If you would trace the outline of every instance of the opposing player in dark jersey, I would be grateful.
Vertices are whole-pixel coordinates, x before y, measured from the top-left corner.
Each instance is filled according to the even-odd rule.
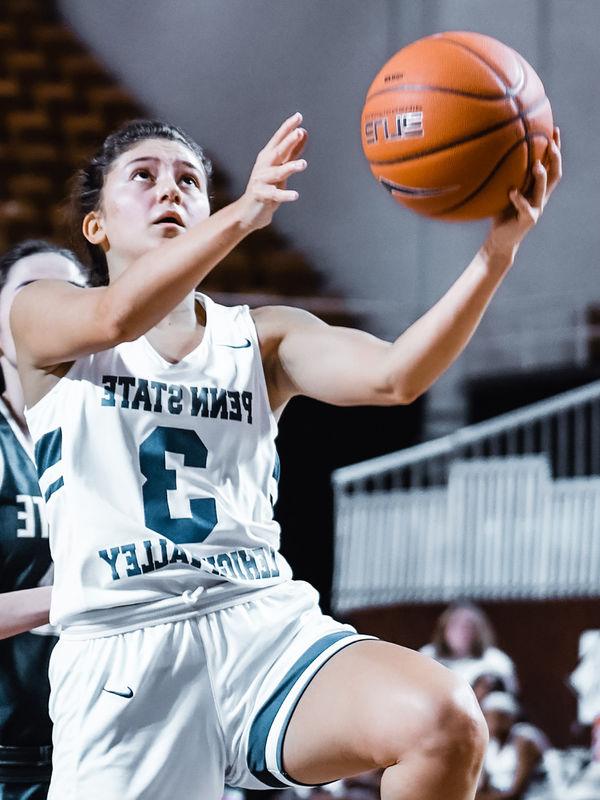
[[[47,529],[33,455],[33,448],[26,429],[23,413],[24,400],[15,364],[15,354],[8,318],[13,298],[20,288],[28,282],[42,278],[58,278],[83,282],[74,258],[69,252],[40,241],[29,241],[12,248],[0,260],[0,357],[3,385],[0,407],[0,775],[0,800],[41,800],[47,796],[51,765],[51,724],[48,714],[49,685],[47,676],[49,657],[56,641],[53,629],[47,626],[52,574]]]

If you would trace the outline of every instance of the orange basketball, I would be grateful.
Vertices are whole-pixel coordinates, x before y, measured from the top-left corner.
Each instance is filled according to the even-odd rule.
[[[508,193],[513,186],[526,191],[535,159],[543,159],[553,131],[552,112],[542,83],[535,71],[516,51],[489,36],[470,32],[445,32],[421,39],[400,50],[382,68],[369,89],[362,114],[361,129],[363,149],[375,176],[397,201],[418,213],[446,220],[471,220],[496,215],[509,204]]]

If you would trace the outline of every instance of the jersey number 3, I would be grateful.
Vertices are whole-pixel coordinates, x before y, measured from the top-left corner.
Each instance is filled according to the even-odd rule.
[[[176,543],[200,543],[206,539],[217,524],[216,506],[214,498],[196,498],[188,500],[192,517],[183,516],[175,519],[170,514],[167,491],[177,490],[177,471],[166,466],[165,458],[166,452],[183,456],[183,467],[206,468],[208,450],[194,430],[159,426],[140,444],[139,455],[140,469],[146,480],[142,488],[145,522],[147,527],[166,536]]]

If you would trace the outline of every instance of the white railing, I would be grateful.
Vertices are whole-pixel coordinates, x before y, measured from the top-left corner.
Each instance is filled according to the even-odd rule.
[[[441,439],[335,471],[333,476],[336,516],[333,602],[337,611],[404,602],[434,602],[466,597],[482,599],[600,596],[600,381],[495,419],[465,428]]]

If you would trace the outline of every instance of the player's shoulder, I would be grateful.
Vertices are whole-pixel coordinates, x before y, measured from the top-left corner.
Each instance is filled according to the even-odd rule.
[[[326,324],[310,312],[300,308],[282,305],[272,305],[252,308],[250,312],[260,338],[280,338],[292,329],[307,326]]]

